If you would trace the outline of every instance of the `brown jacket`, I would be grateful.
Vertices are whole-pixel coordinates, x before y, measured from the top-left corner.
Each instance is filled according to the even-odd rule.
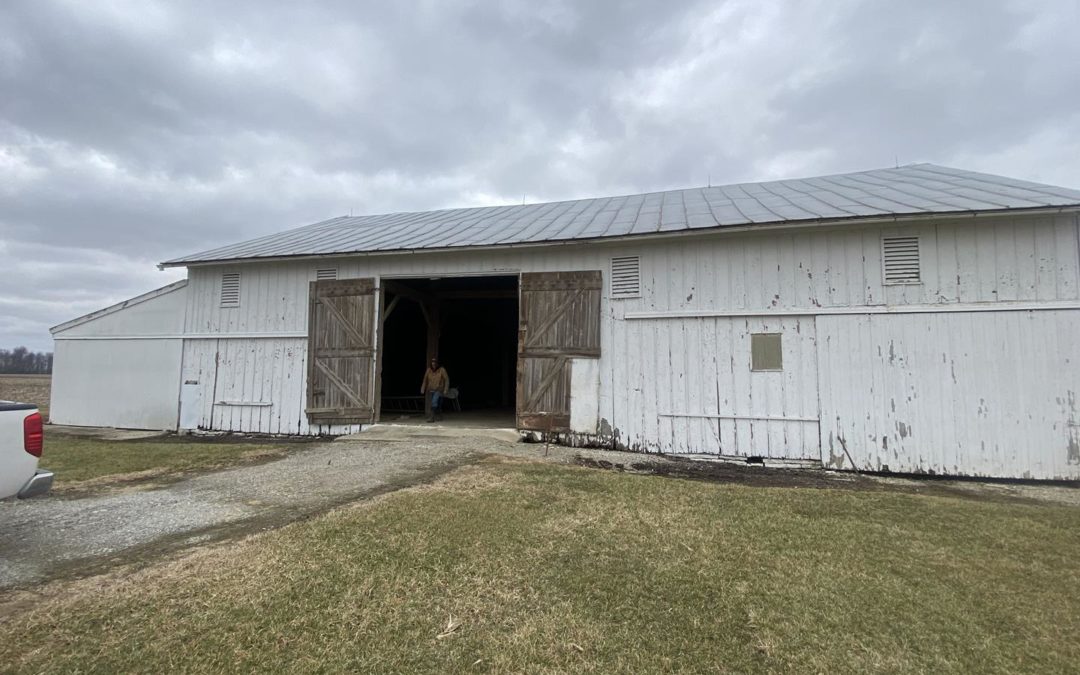
[[[421,392],[423,394],[433,391],[445,394],[449,388],[449,379],[446,369],[440,366],[437,370],[433,371],[429,367],[425,371],[425,375],[422,383]]]

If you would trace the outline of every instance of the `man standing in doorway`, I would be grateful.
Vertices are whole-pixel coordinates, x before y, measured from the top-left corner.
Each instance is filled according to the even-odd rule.
[[[441,419],[441,403],[449,388],[449,381],[446,369],[440,366],[437,358],[432,358],[423,380],[420,393],[426,396],[426,406],[428,413],[427,422],[433,422],[437,419]]]

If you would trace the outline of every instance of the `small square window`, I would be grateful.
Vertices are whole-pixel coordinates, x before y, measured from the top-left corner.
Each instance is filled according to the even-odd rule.
[[[783,369],[782,356],[782,344],[781,333],[762,333],[758,334],[751,334],[751,371],[779,371]]]

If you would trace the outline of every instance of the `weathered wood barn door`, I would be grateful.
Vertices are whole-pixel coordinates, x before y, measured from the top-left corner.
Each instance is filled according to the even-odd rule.
[[[519,350],[517,384],[517,426],[521,429],[541,431],[570,431],[571,359],[575,357],[600,358],[600,319],[602,279],[600,270],[578,272],[522,273],[520,283],[519,324]]]
[[[373,279],[311,281],[310,288],[307,414],[310,424],[359,424],[373,422],[375,331],[375,285]]]

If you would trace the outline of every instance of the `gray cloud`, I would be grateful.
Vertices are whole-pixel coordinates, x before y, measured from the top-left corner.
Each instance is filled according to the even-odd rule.
[[[337,215],[575,197],[880,167],[899,162],[929,161],[1080,187],[1080,44],[1070,34],[1080,22],[1080,5],[1070,0],[1034,2],[733,1],[723,2],[587,2],[554,1],[369,3],[158,2],[24,1],[0,5],[0,275],[7,296],[0,303],[0,346],[49,347],[48,326],[173,280],[176,273],[158,273],[153,262]]]

